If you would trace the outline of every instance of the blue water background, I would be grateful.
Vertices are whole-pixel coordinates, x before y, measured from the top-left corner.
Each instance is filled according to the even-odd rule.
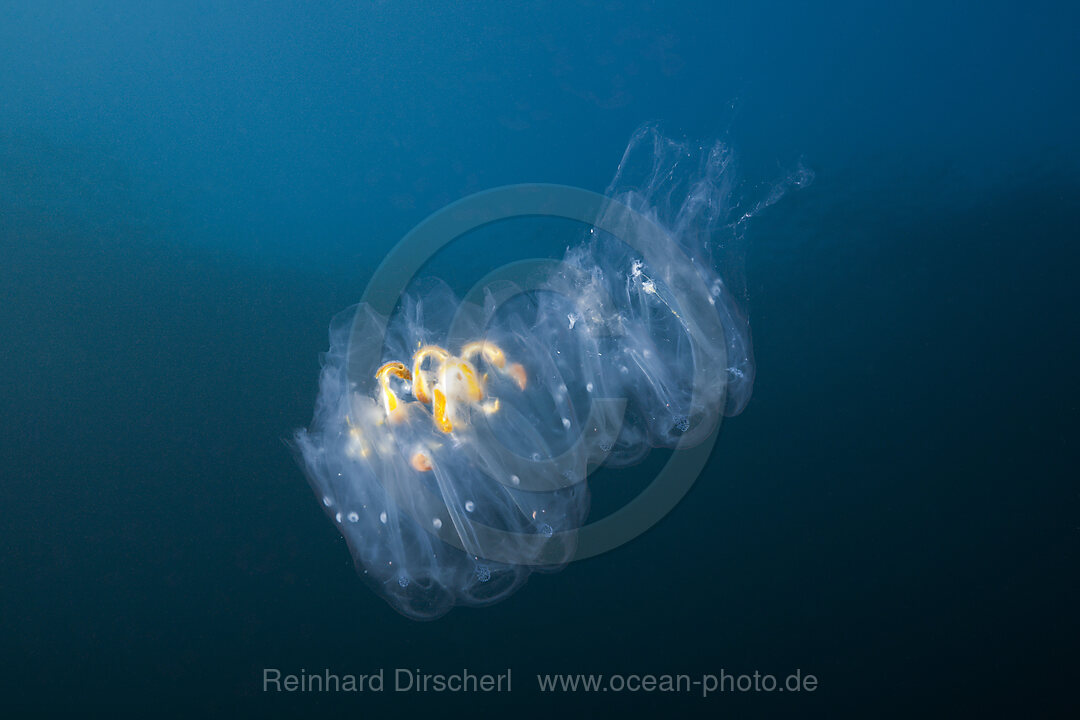
[[[14,710],[191,713],[504,713],[506,717],[694,713],[907,716],[920,711],[1075,711],[1080,500],[1075,474],[1078,396],[1078,11],[1066,3],[518,2],[34,2],[0,1],[0,389],[6,421],[0,437],[0,689]],[[652,531],[617,551],[533,580],[509,602],[420,625],[396,615],[356,577],[346,548],[318,506],[282,439],[309,420],[329,317],[358,298],[383,253],[428,213],[475,191],[515,182],[558,182],[602,191],[635,128],[654,119],[675,136],[731,139],[748,196],[803,166],[817,177],[753,223],[745,240],[745,290],[758,362],[758,384],[746,413],[726,423],[711,462],[685,502]],[[537,696],[530,677],[537,672],[787,672],[800,668],[821,678],[814,696]],[[496,671],[514,667],[515,693],[504,696],[264,696],[257,685],[263,667],[364,672],[376,667]],[[461,268],[502,251],[480,245],[455,256]]]

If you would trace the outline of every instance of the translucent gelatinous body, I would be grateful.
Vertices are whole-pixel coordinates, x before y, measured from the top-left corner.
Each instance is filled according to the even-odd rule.
[[[295,437],[303,468],[366,576],[394,607],[411,618],[436,618],[457,604],[484,605],[505,598],[524,582],[532,570],[558,570],[575,555],[574,532],[587,520],[589,470],[599,464],[624,465],[638,461],[653,447],[706,439],[724,414],[737,414],[748,400],[755,374],[747,325],[729,292],[715,261],[714,235],[730,216],[728,154],[722,145],[691,150],[646,129],[633,138],[610,190],[612,214],[631,209],[658,228],[627,243],[620,233],[591,231],[527,291],[494,283],[477,304],[460,301],[442,282],[415,283],[392,318],[383,318],[363,304],[345,311],[331,324],[331,348],[325,355],[314,422]],[[348,345],[369,336],[383,345],[377,365],[356,368]],[[630,168],[644,160],[647,168],[641,183],[628,188]],[[597,226],[620,229],[617,213]]]

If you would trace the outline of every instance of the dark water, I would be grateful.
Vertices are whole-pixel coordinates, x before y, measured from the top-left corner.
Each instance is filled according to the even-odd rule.
[[[1080,488],[1077,484],[1079,187],[1077,13],[1060,3],[938,3],[910,6],[679,3],[485,4],[113,2],[0,2],[0,387],[5,409],[0,490],[0,685],[6,706],[20,713],[368,715],[647,716],[663,713],[748,715],[1075,714],[1079,632]],[[433,624],[399,617],[357,578],[345,545],[324,516],[282,438],[309,421],[329,317],[358,298],[381,257],[412,226],[451,200],[509,182],[558,182],[602,191],[635,127],[651,119],[680,137],[731,138],[747,189],[761,187],[803,162],[817,179],[760,216],[746,235],[746,282],[759,377],[747,412],[727,422],[709,464],[686,500],[653,530],[618,550],[533,579],[512,599],[487,609],[459,609]],[[264,694],[263,668],[360,673],[401,667],[434,672],[514,672],[512,694]],[[536,673],[790,673],[798,669],[819,679],[814,693],[538,693]],[[483,249],[463,259],[483,269]]]

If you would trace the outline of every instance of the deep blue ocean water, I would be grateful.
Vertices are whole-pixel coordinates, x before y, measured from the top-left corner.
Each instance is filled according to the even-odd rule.
[[[0,692],[15,714],[420,715],[535,717],[694,715],[889,716],[1076,712],[1080,641],[1080,487],[1077,483],[1079,187],[1077,11],[1063,3],[720,3],[70,2],[0,2],[0,392],[7,421],[0,437]],[[756,218],[745,235],[745,292],[759,374],[748,410],[725,423],[710,462],[685,501],[652,530],[617,550],[532,579],[516,596],[488,609],[459,608],[432,624],[399,617],[360,580],[283,439],[310,420],[329,318],[358,299],[382,256],[412,227],[448,202],[504,183],[547,182],[604,190],[633,131],[652,120],[676,137],[730,141],[748,194],[803,166],[816,178]],[[512,694],[266,694],[259,683],[264,668],[362,673],[376,668],[515,673]],[[814,693],[539,694],[536,673],[776,673],[800,670],[820,679]],[[479,238],[441,264],[464,277],[514,253]],[[617,504],[619,491],[597,492],[597,508]]]

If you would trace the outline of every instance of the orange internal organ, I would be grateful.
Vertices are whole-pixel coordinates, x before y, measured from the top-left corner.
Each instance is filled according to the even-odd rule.
[[[519,363],[514,363],[507,368],[506,372],[515,382],[522,391],[525,390],[527,383],[527,375],[524,367]]]
[[[400,407],[400,402],[390,385],[390,376],[396,377],[407,382],[412,378],[409,371],[403,363],[396,361],[384,363],[375,374],[375,378],[379,381],[381,398],[388,418]]]
[[[446,397],[442,390],[435,388],[433,392],[433,414],[436,425],[443,433],[449,433],[453,431],[453,426],[448,416],[448,410]]]
[[[461,402],[476,403],[484,399],[484,391],[475,368],[469,361],[458,358],[452,358],[441,365],[439,375],[439,384],[449,400]]]
[[[413,363],[413,375],[414,379],[413,394],[421,403],[430,404],[432,400],[431,389],[428,376],[428,372],[423,369],[424,362],[430,357],[434,363],[443,363],[450,357],[449,353],[441,347],[434,345],[428,345],[422,347],[415,352],[412,359]]]
[[[431,470],[432,466],[430,458],[423,451],[417,451],[411,456],[410,463],[413,468],[419,472],[427,472]]]

